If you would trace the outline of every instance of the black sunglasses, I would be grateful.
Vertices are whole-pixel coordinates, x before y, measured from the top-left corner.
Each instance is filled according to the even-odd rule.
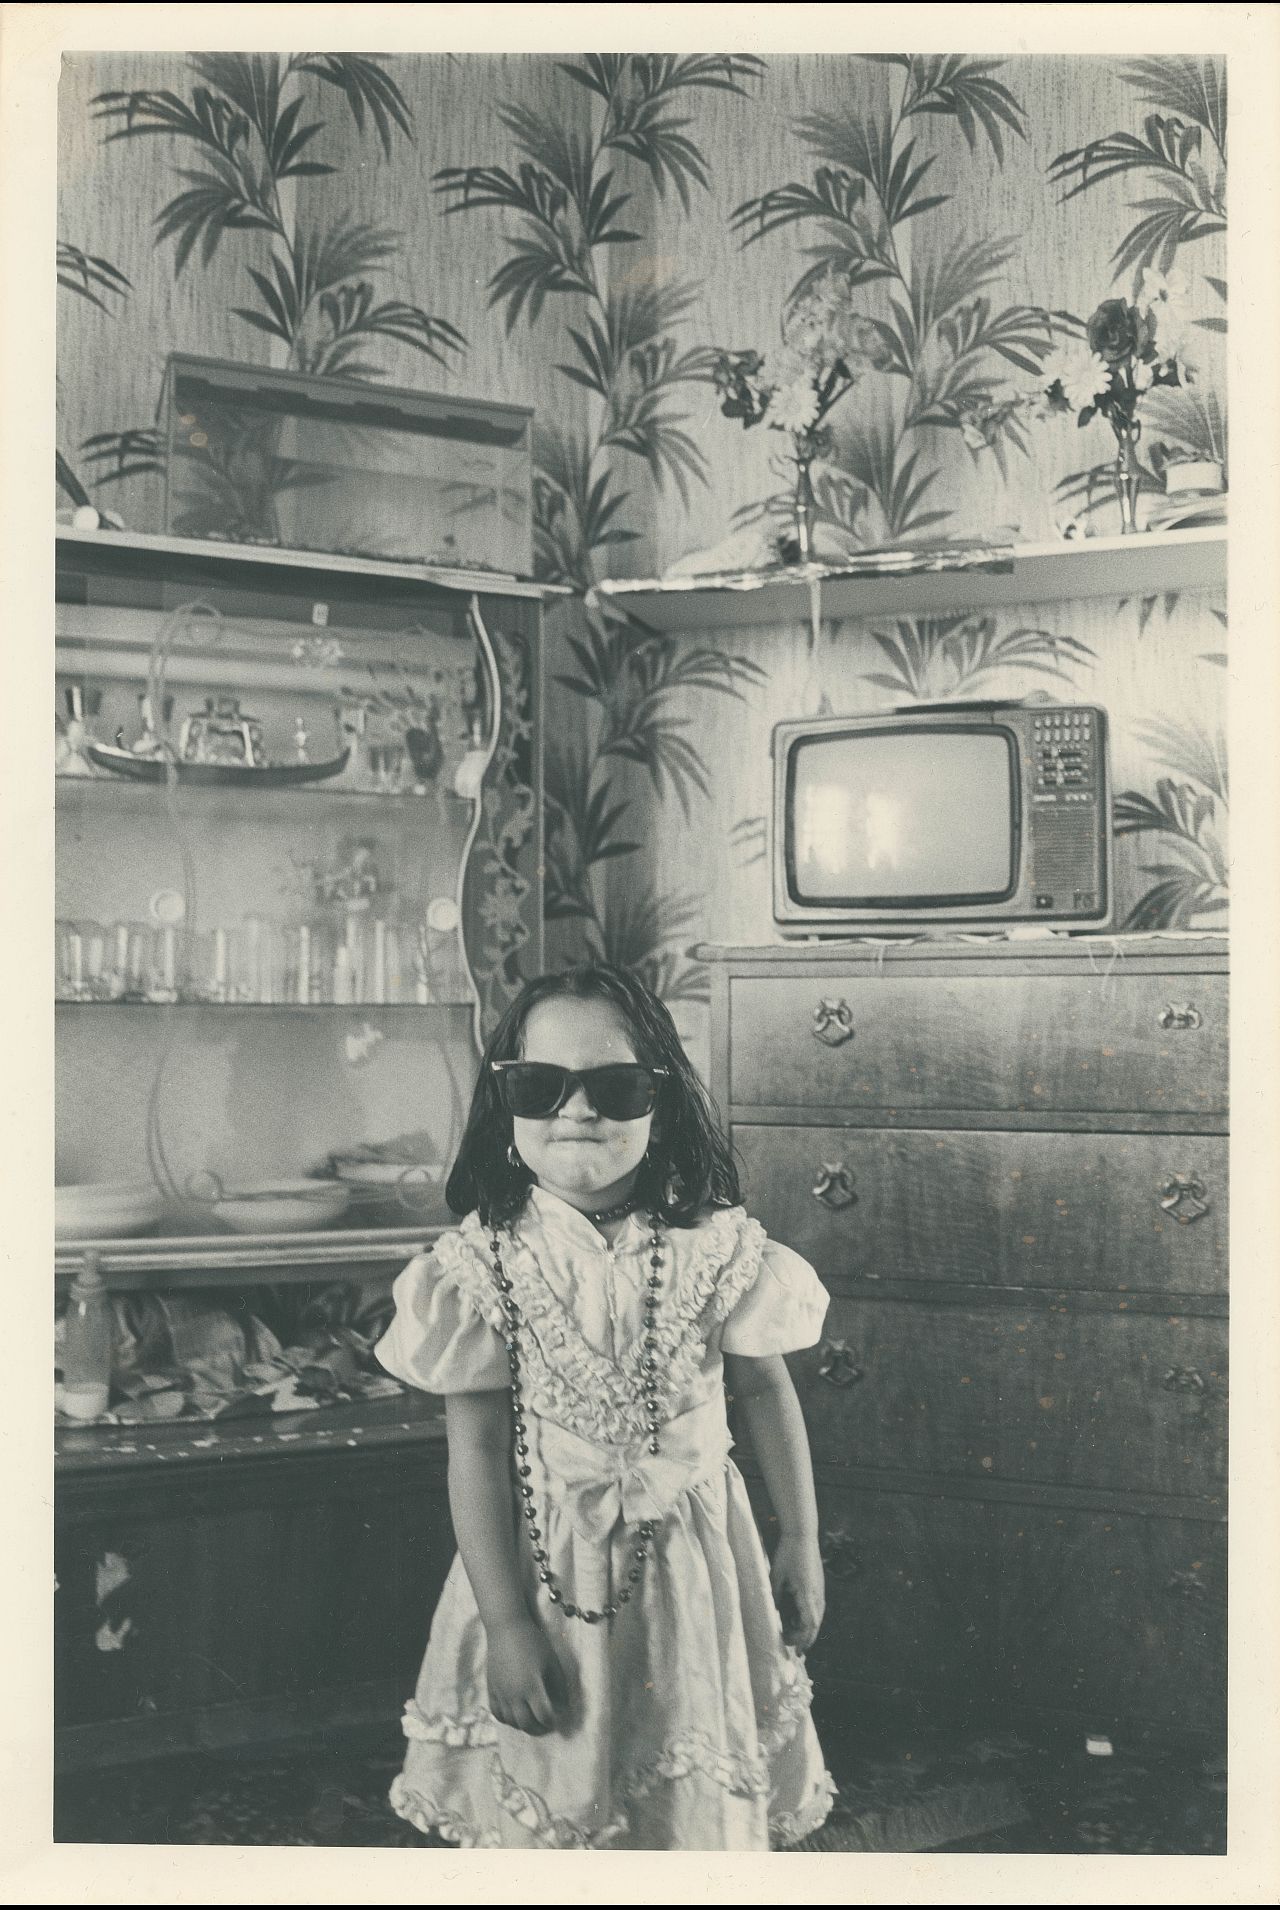
[[[612,1064],[575,1072],[553,1063],[508,1060],[489,1063],[497,1077],[506,1108],[515,1117],[527,1119],[548,1118],[557,1112],[581,1085],[594,1109],[605,1118],[621,1121],[636,1120],[652,1112],[657,1100],[659,1078],[669,1074],[666,1068],[650,1068],[635,1062]]]

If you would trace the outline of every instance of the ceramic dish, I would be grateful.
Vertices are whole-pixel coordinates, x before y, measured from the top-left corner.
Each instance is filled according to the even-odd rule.
[[[435,1204],[435,1192],[445,1176],[441,1163],[370,1160],[357,1157],[334,1156],[331,1170],[340,1181],[350,1187],[353,1199],[365,1210],[374,1210],[379,1214],[398,1213],[409,1223],[414,1215]]]
[[[165,1204],[157,1188],[148,1183],[103,1182],[55,1187],[55,1239],[60,1240],[84,1240],[126,1238],[143,1233],[160,1219]]]
[[[347,1209],[352,1191],[340,1182],[317,1179],[244,1183],[210,1205],[212,1219],[236,1232],[250,1234],[317,1230],[333,1224]]]

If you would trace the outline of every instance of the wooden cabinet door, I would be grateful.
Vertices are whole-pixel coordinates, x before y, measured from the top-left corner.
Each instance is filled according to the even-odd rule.
[[[999,1638],[995,1677],[1000,1688],[1021,1704],[1078,1713],[1106,1730],[1145,1721],[1200,1730],[1220,1731],[1225,1703],[1226,1544],[1224,1527],[1195,1521],[1007,1506],[1000,1511]]]
[[[825,1280],[955,1282],[1012,1286],[1204,1293],[1225,1291],[1228,1236],[1227,1141],[1215,1136],[766,1126],[741,1125],[733,1133],[745,1175],[744,1199],[769,1232],[809,1259]]]
[[[1157,975],[907,976],[861,971],[806,979],[738,977],[731,979],[730,1100],[744,1107],[1129,1111],[1207,1116],[1226,1110],[1227,978],[1219,973],[1172,978]]]
[[[78,1498],[63,1507],[57,1544],[57,1714],[60,1725],[187,1717],[198,1742],[200,1715],[222,1708],[336,1696],[342,1689],[385,1682],[411,1695],[439,1590],[454,1551],[444,1489],[425,1484],[421,1466],[399,1464],[385,1453],[364,1455],[350,1466],[248,1462],[198,1496],[152,1494],[136,1506],[117,1488],[99,1513]]]

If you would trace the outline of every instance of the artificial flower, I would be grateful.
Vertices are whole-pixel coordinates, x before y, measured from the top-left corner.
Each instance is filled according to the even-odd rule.
[[[810,381],[796,381],[781,387],[774,392],[769,404],[768,421],[774,428],[798,434],[807,431],[816,421],[818,414],[818,396]]]
[[[894,357],[881,327],[874,322],[857,314],[850,313],[845,320],[845,350],[843,356],[852,375],[859,376],[861,368],[866,366],[878,371],[890,370],[894,363]],[[861,366],[855,360],[863,361]]]
[[[1089,348],[1111,366],[1143,356],[1150,347],[1153,329],[1147,316],[1123,299],[1103,300],[1088,321],[1087,334]]]
[[[1091,404],[1108,389],[1111,374],[1108,366],[1100,354],[1081,343],[1072,343],[1051,354],[1044,363],[1041,376],[1045,391],[1051,393],[1055,384],[1059,387],[1069,408],[1077,411]]]
[[[786,386],[810,381],[812,374],[810,363],[806,355],[793,347],[785,345],[769,356],[767,367],[767,385],[774,391]]]
[[[1136,302],[1140,309],[1155,313],[1161,308],[1185,306],[1190,296],[1190,289],[1185,274],[1177,268],[1166,275],[1148,266],[1143,270],[1140,288]]]

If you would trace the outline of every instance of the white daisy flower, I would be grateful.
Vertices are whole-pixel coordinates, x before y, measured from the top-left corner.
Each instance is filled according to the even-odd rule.
[[[1075,343],[1058,350],[1045,361],[1042,370],[1042,382],[1046,390],[1058,383],[1072,408],[1078,410],[1090,404],[1109,387],[1110,372],[1101,355],[1089,351],[1087,345]]]
[[[819,401],[811,383],[797,380],[781,387],[774,393],[768,408],[768,422],[773,428],[799,433],[808,429],[816,420]]]

